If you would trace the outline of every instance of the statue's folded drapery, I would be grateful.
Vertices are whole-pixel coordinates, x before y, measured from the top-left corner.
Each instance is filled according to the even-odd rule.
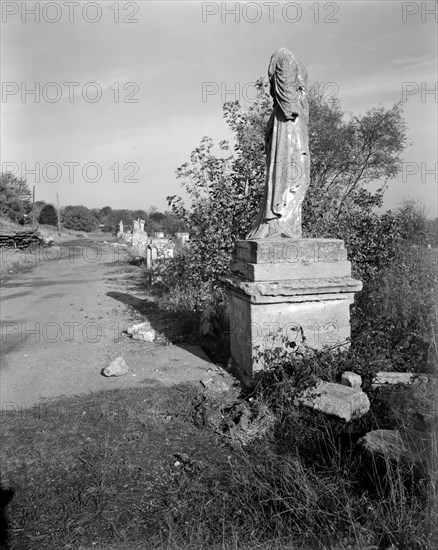
[[[266,181],[262,205],[254,225],[246,239],[276,238],[283,237],[301,238],[301,206],[310,181],[310,160],[308,146],[308,127],[307,72],[301,62],[286,48],[280,48],[272,55],[269,67],[270,90],[274,101],[274,108],[267,125],[265,138],[267,163]]]

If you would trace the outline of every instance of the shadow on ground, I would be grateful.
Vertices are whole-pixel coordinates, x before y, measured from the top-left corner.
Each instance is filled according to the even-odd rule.
[[[11,542],[9,522],[6,509],[8,505],[12,500],[15,492],[11,489],[4,489],[0,480],[0,550],[6,550],[10,548],[10,540]]]
[[[113,291],[109,291],[106,295],[130,307],[150,322],[152,328],[158,333],[162,334],[173,344],[179,345],[182,341],[191,344],[200,344],[200,341],[194,335],[197,330],[194,319],[183,315],[161,309],[154,300],[146,299],[140,299],[128,293]]]

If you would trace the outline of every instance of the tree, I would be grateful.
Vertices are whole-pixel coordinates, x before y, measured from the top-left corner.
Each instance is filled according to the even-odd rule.
[[[112,213],[112,208],[110,206],[106,206],[100,209],[100,213],[103,217],[107,216]]]
[[[406,126],[403,120],[400,103],[389,109],[381,107],[369,110],[363,117],[348,117],[341,109],[339,101],[327,100],[319,92],[310,92],[309,96],[310,116],[309,136],[311,159],[311,181],[303,207],[303,231],[305,237],[338,237],[356,243],[356,249],[360,249],[360,238],[370,238],[364,228],[379,228],[373,209],[381,204],[388,180],[396,176],[401,166],[401,153],[406,145]],[[219,277],[228,271],[230,257],[234,241],[245,237],[259,208],[265,180],[264,129],[272,108],[267,83],[261,79],[256,82],[258,97],[246,110],[237,102],[224,103],[224,117],[236,137],[233,149],[226,141],[219,142],[220,154],[214,154],[214,145],[210,137],[204,137],[199,146],[192,153],[189,161],[178,168],[176,173],[189,197],[190,204],[187,208],[179,196],[168,197],[172,212],[183,220],[191,234],[191,259],[184,258],[187,265],[187,278],[193,282],[211,280],[215,286]],[[378,190],[373,193],[367,187],[370,182],[379,182]],[[384,244],[375,242],[373,246],[381,249]],[[349,229],[351,220],[355,220],[354,229]],[[385,220],[386,225],[392,222]]]
[[[125,231],[132,227],[133,223],[133,214],[131,210],[120,209],[122,210],[113,210],[114,227],[117,231],[119,224],[119,222],[122,221],[124,226]]]
[[[132,213],[133,219],[138,219],[147,220],[148,216],[148,215],[145,210],[141,209],[137,209],[139,210],[134,210]]]
[[[314,94],[310,96],[311,121],[309,134],[311,158],[311,182],[303,207],[304,228],[308,236],[339,236],[337,229],[343,216],[354,215],[372,211],[375,206],[381,206],[388,181],[397,175],[401,167],[401,154],[407,144],[406,124],[402,116],[402,103],[397,103],[390,110],[380,106],[369,110],[361,117],[351,117],[347,120],[338,100],[325,101],[322,95]],[[366,188],[371,182],[378,182],[379,188],[373,193]]]
[[[57,212],[55,208],[52,204],[46,204],[42,209],[39,216],[38,220],[40,224],[45,224],[55,226],[57,226],[58,220]]]
[[[31,211],[31,192],[25,180],[15,176],[10,172],[0,174],[0,215],[6,217],[14,222],[18,222]]]
[[[84,206],[80,205],[78,206],[66,206],[62,212],[62,222],[65,228],[80,231],[90,232],[98,226],[98,222],[90,210]]]
[[[39,220],[39,217],[41,212],[43,208],[47,203],[45,201],[41,200],[39,201],[35,201],[34,205],[35,213],[35,220]]]
[[[407,243],[417,245],[425,245],[428,235],[430,235],[430,222],[427,218],[425,208],[414,199],[404,199],[401,203],[397,210],[397,216],[400,233],[401,238]]]

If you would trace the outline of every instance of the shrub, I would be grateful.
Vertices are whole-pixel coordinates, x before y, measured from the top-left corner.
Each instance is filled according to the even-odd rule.
[[[26,182],[26,180],[15,177],[11,172],[0,173],[0,215],[5,216],[13,222],[18,222],[23,219],[29,214],[31,206],[30,200],[31,196],[30,190]]]
[[[62,216],[62,222],[65,228],[80,231],[88,232],[97,228],[98,222],[89,209],[84,206],[68,206],[63,209]]]
[[[433,370],[436,359],[436,340],[437,320],[435,314],[435,309],[438,298],[438,283],[436,257],[425,249],[406,244],[402,253],[389,265],[372,279],[365,282],[363,291],[356,296],[351,319],[353,345],[358,353],[372,354],[379,366],[379,370],[400,371],[429,372]]]

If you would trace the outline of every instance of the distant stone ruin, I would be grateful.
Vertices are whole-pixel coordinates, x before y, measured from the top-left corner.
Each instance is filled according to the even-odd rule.
[[[133,220],[133,230],[125,233],[122,220],[120,222],[117,237],[126,243],[132,246],[132,251],[134,256],[145,259],[146,267],[152,268],[161,262],[170,259],[174,257],[174,250],[177,245],[181,246],[186,246],[190,239],[189,233],[185,232],[176,233],[174,237],[166,237],[164,233],[160,231],[154,232],[153,237],[149,237],[148,233],[144,231],[145,221],[140,219]]]

